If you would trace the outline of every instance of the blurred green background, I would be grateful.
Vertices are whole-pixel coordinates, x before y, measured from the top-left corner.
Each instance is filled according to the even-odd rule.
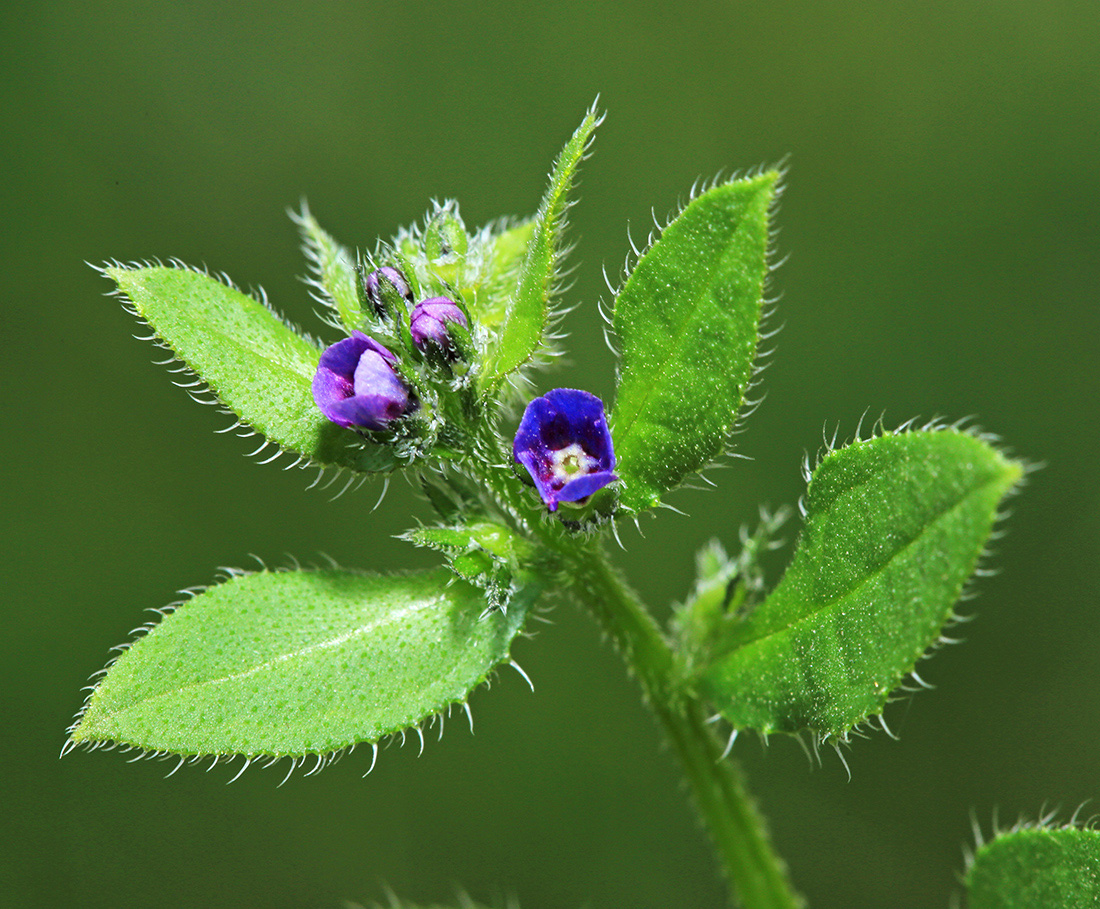
[[[535,209],[552,159],[597,94],[608,115],[583,174],[570,237],[578,241],[569,360],[539,381],[611,394],[614,370],[595,309],[628,249],[626,224],[640,241],[698,178],[791,157],[778,238],[779,335],[763,402],[740,441],[747,460],[717,474],[720,490],[672,497],[689,519],[667,513],[626,534],[622,566],[661,615],[691,584],[693,550],[715,533],[730,544],[761,503],[793,503],[802,490],[799,461],[836,427],[849,436],[864,411],[896,424],[914,415],[976,416],[1022,457],[1046,464],[1018,499],[996,559],[1001,575],[983,581],[963,638],[920,669],[936,689],[901,701],[886,713],[900,743],[878,734],[850,750],[851,782],[831,752],[813,769],[792,740],[736,745],[796,882],[815,908],[948,906],[972,823],[1100,798],[1100,510],[1097,419],[1100,255],[1100,23],[1095,0],[766,3],[569,2],[549,3],[7,3],[1,11],[4,322],[4,583],[0,904],[24,907],[334,907],[382,898],[386,887],[420,901],[449,898],[458,884],[482,900],[513,892],[524,907],[717,907],[725,898],[708,846],[678,785],[678,771],[619,662],[588,618],[565,606],[515,651],[536,691],[510,670],[472,698],[476,736],[456,721],[441,744],[385,751],[368,779],[369,750],[276,790],[280,770],[206,773],[104,753],[57,756],[88,675],[178,588],[212,581],[217,566],[329,554],[344,564],[385,569],[433,562],[392,538],[427,508],[400,482],[375,512],[376,486],[331,502],[301,472],[251,464],[249,442],[214,433],[226,420],[178,390],[88,262],[173,255],[263,287],[286,315],[318,331],[288,208],[306,196],[319,221],[347,244],[364,246],[423,215],[431,198],[457,197],[468,225]]]

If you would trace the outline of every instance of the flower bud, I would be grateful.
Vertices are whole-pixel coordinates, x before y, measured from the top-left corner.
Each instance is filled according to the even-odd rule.
[[[365,300],[379,316],[396,318],[404,313],[406,303],[411,304],[413,300],[413,294],[408,282],[402,272],[390,266],[384,266],[368,273],[361,272],[361,286]]]
[[[556,389],[528,403],[513,444],[514,459],[527,470],[549,512],[556,511],[560,502],[582,502],[598,490],[618,479],[614,474],[615,456],[602,401],[588,392],[572,389]]]
[[[457,209],[448,205],[436,211],[426,226],[424,240],[425,253],[432,262],[447,262],[456,257],[463,257],[467,254],[468,238],[462,220],[457,214]]]
[[[449,349],[454,346],[446,323],[457,323],[464,328],[468,327],[466,316],[453,301],[445,297],[433,297],[418,303],[412,312],[410,319],[410,331],[414,344],[422,350],[429,344],[433,344],[443,349]]]
[[[363,333],[355,330],[351,336],[328,347],[322,354],[312,384],[312,392],[316,405],[328,419],[343,427],[379,430],[407,413],[413,405],[408,390],[394,370],[397,359],[390,351]]]

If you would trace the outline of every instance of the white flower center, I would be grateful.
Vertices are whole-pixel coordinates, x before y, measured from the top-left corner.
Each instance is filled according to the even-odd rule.
[[[583,450],[579,443],[574,443],[561,449],[551,452],[551,461],[553,480],[559,482],[564,483],[580,475],[587,475],[595,472],[600,468],[598,459],[590,456]]]

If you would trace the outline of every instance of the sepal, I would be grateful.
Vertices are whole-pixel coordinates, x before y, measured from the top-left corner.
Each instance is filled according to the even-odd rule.
[[[531,543],[502,525],[488,521],[477,521],[449,526],[420,527],[405,534],[403,538],[417,545],[444,553],[453,572],[464,580],[484,590],[488,610],[507,610],[517,592],[539,586],[535,569],[537,553]]]

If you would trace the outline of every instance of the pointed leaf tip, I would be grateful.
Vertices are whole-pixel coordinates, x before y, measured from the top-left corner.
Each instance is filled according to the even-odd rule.
[[[332,308],[347,332],[362,329],[364,324],[364,314],[360,304],[354,260],[350,252],[340,244],[322,228],[303,201],[301,213],[291,213],[291,217],[299,229],[305,254],[313,272],[312,284],[320,293],[321,301]]]
[[[550,300],[554,290],[561,251],[561,237],[569,204],[569,196],[578,166],[585,156],[596,128],[601,121],[593,105],[558,157],[550,176],[550,182],[542,199],[525,252],[518,285],[506,308],[496,341],[489,353],[481,379],[483,393],[493,393],[505,378],[531,360],[543,339],[550,315]]]
[[[389,449],[363,442],[357,435],[328,421],[316,406],[310,387],[322,351],[315,343],[286,324],[266,304],[202,272],[180,267],[110,267],[104,269],[138,314],[192,371],[205,381],[219,400],[245,423],[287,452],[295,452],[313,465],[344,467],[360,471],[390,470],[396,465]]]

